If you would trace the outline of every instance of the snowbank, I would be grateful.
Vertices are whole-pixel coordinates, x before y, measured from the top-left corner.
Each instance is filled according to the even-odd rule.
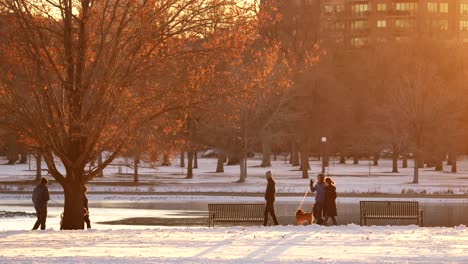
[[[0,263],[187,263],[308,263],[315,262],[330,263],[372,263],[381,262],[402,263],[406,262],[417,263],[468,263],[468,229],[464,226],[453,228],[419,228],[415,226],[381,227],[362,227],[354,225],[331,227],[322,227],[313,225],[304,227],[293,226],[281,227],[265,227],[195,228],[165,228],[138,230],[60,231],[51,230],[43,231],[8,231],[0,232]]]

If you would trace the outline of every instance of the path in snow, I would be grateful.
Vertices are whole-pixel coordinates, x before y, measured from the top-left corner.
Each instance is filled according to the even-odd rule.
[[[400,227],[364,227],[354,226],[322,227],[313,225],[305,227],[290,226],[286,227],[212,228],[169,228],[138,230],[74,231],[58,231],[48,230],[44,232],[20,231],[0,232],[0,263],[110,263],[114,264],[149,263],[275,263],[309,263],[313,262],[330,263],[380,263],[384,262],[397,263],[468,263],[468,229],[462,225],[456,228],[419,228],[414,226]]]

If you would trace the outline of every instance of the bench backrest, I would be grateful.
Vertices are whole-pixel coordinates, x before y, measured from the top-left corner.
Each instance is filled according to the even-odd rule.
[[[210,214],[209,218],[220,219],[241,221],[244,220],[248,221],[254,220],[263,221],[263,216],[264,204],[208,204],[209,214]]]
[[[370,216],[387,217],[387,216],[418,217],[419,213],[419,206],[418,202],[406,201],[360,201],[360,206],[361,216],[365,215],[366,216]]]

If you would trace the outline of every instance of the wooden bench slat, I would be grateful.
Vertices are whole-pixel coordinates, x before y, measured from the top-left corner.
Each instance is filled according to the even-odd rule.
[[[208,204],[209,216],[209,226],[213,225],[217,222],[263,222],[263,214],[264,204]]]
[[[422,226],[422,210],[419,209],[419,203],[411,201],[360,201],[360,211],[361,225],[366,225],[366,219],[388,219],[393,220],[402,219],[400,220],[414,219],[417,221],[418,225]]]

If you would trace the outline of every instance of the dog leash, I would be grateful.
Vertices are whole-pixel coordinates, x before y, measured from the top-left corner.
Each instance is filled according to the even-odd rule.
[[[301,203],[298,209],[298,210],[301,209],[306,197],[307,197],[308,191],[309,193],[309,187],[306,191]]]
[[[61,204],[53,199],[50,199],[50,201],[58,205],[59,205]]]

